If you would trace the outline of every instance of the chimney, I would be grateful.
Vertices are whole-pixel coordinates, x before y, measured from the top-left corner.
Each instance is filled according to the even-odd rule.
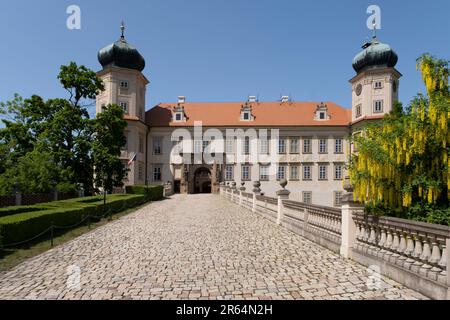
[[[249,104],[250,103],[254,103],[257,102],[257,97],[255,96],[249,96],[248,99]]]
[[[184,104],[186,99],[186,97],[184,96],[178,96],[178,103],[180,104]]]
[[[284,103],[286,103],[290,101],[290,100],[289,96],[282,96],[281,98],[281,102]]]

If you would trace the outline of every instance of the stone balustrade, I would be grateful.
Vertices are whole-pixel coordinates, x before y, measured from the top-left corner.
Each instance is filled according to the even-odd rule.
[[[289,192],[285,189],[287,182],[283,180],[280,184],[282,188],[277,194],[277,198],[262,195],[259,182],[254,183],[252,193],[246,193],[244,185],[237,191],[235,183],[230,186],[222,185],[220,193],[224,196],[242,207],[261,215],[270,220],[310,240],[336,252],[340,252],[343,257],[352,259],[375,270],[397,281],[434,299],[450,299],[450,275],[447,271],[450,261],[450,227],[396,218],[371,216],[365,213],[363,205],[354,200],[352,190],[347,187],[347,192],[342,199],[342,208],[333,208],[307,204],[289,200]]]

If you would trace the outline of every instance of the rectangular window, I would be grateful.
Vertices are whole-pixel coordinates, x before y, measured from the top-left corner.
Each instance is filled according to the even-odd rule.
[[[278,165],[277,170],[277,180],[279,181],[283,179],[286,179],[286,166],[284,165]]]
[[[268,139],[261,139],[260,141],[259,139],[260,145],[260,154],[265,155],[267,155],[269,152],[269,143]]]
[[[250,166],[248,165],[243,165],[242,168],[242,173],[241,171],[242,175],[241,180],[246,181],[250,181],[251,179],[250,170]]]
[[[201,154],[203,150],[202,149],[203,145],[201,140],[195,140],[194,143],[194,153],[197,154]]]
[[[335,153],[338,154],[339,154],[343,153],[343,139],[339,138],[340,139],[335,139]]]
[[[120,102],[119,105],[124,111],[125,114],[128,114],[128,104],[125,102]]]
[[[286,152],[286,142],[285,138],[280,138],[278,144],[278,154],[285,154]]]
[[[250,112],[243,112],[243,120],[247,120],[246,121],[250,120]]]
[[[158,182],[162,181],[161,167],[159,166],[155,166],[153,169],[153,180],[154,182]]]
[[[304,165],[303,168],[303,180],[312,180],[312,169],[311,165]]]
[[[210,141],[202,141],[202,149],[204,153],[208,153],[210,148]]]
[[[234,177],[234,166],[232,165],[227,165],[225,168],[225,180],[228,181],[233,181]]]
[[[327,176],[328,166],[326,165],[319,165],[319,180],[327,180]]]
[[[138,166],[138,178],[139,180],[143,180],[144,174],[143,166],[144,165],[140,164]]]
[[[308,204],[312,204],[312,192],[310,191],[306,191],[302,192],[302,197],[303,203]]]
[[[312,152],[312,143],[311,139],[304,139],[303,142],[303,153],[306,154],[311,154]]]
[[[327,153],[327,139],[319,139],[319,153],[323,154]]]
[[[374,101],[374,113],[379,113],[383,112],[383,100],[378,100]]]
[[[123,89],[128,89],[129,85],[128,81],[120,81],[120,88]]]
[[[230,139],[227,139],[226,142],[226,153],[229,154],[233,154],[234,152],[233,148],[234,146],[234,140]]]
[[[376,81],[374,84],[375,89],[379,89],[383,88],[383,86],[381,81]]]
[[[290,166],[290,180],[299,180],[299,167],[297,165],[294,165]]]
[[[325,112],[320,112],[319,115],[319,119],[321,120],[325,120],[325,114],[326,116]]]
[[[175,116],[175,120],[179,122],[182,121],[183,118],[181,113],[176,113]]]
[[[243,154],[245,155],[249,155],[250,153],[250,137],[244,137],[243,144]]]
[[[160,137],[154,137],[153,140],[153,154],[156,155],[161,155],[162,153],[162,138]]]
[[[334,171],[334,179],[337,180],[342,180],[343,174],[343,165],[339,164],[335,164]]]
[[[355,109],[356,118],[361,117],[362,114],[361,105],[358,105],[355,107],[356,111]]]
[[[124,134],[125,139],[125,143],[124,146],[121,147],[122,152],[123,151],[127,151],[128,147],[128,135],[126,131]]]
[[[267,165],[260,165],[260,180],[263,181],[269,181],[269,166]]]
[[[340,191],[336,191],[335,193],[334,191],[334,206],[340,206],[342,205],[341,198],[343,194],[344,193]]]
[[[293,154],[298,154],[299,152],[299,142],[298,138],[291,138],[290,143],[290,153]]]
[[[139,151],[140,153],[144,153],[144,139],[142,135],[139,135]]]

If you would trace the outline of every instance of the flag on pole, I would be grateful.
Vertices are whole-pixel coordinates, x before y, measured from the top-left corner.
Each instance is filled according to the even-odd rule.
[[[136,152],[135,154],[128,162],[128,166],[129,166],[135,161],[136,161],[137,156]]]

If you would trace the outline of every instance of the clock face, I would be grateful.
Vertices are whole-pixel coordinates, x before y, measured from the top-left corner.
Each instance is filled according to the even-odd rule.
[[[362,92],[362,85],[360,84],[358,84],[355,91],[357,96],[360,96]]]

